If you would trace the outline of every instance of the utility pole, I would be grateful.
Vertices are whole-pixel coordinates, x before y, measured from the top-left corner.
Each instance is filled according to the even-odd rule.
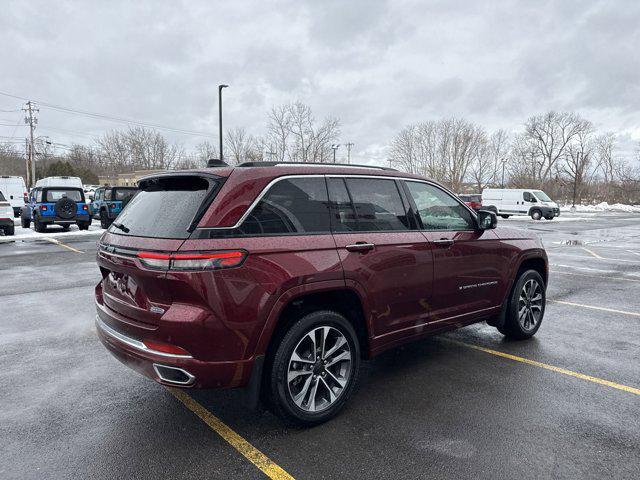
[[[28,154],[28,159],[30,170],[30,176],[28,173],[29,186],[34,186],[36,181],[35,168],[34,145],[34,130],[37,123],[37,119],[34,114],[40,110],[35,108],[35,104],[29,100],[23,110],[28,114],[25,118],[25,123],[29,125],[30,131],[30,136]]]
[[[30,162],[29,145],[29,141],[26,137],[25,140],[25,162],[26,170],[27,182],[27,186],[31,186],[31,177]]]
[[[354,145],[353,141],[345,144],[347,148],[347,152],[348,154],[347,159],[347,163],[350,163],[351,153],[351,149]]]
[[[222,84],[218,86],[219,108],[219,153],[220,161],[224,161],[223,154],[223,138],[222,115],[222,89],[229,86]]]

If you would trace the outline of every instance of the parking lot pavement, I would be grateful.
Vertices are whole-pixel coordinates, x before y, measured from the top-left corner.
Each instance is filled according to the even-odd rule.
[[[640,470],[640,297],[640,218],[636,214],[580,214],[581,220],[539,221],[512,218],[500,223],[538,231],[547,247],[551,265],[547,308],[542,328],[532,341],[507,342],[493,328],[482,323],[395,349],[363,364],[360,384],[344,412],[331,422],[312,429],[288,428],[270,413],[249,412],[241,405],[241,391],[189,391],[187,406],[165,389],[120,365],[99,343],[94,332],[93,288],[100,276],[94,262],[96,238],[61,240],[63,245],[43,241],[0,244],[0,381],[4,387],[0,392],[0,478],[268,478],[248,458],[261,451],[271,463],[264,470],[299,478],[637,478]]]
[[[100,226],[99,221],[93,220],[88,230],[80,231],[77,225],[71,225],[68,230],[64,230],[61,226],[55,225],[48,227],[46,232],[42,233],[37,232],[32,228],[22,228],[19,218],[14,219],[15,230],[15,234],[10,236],[0,235],[0,243],[9,243],[27,241],[33,241],[40,240],[44,238],[51,239],[64,239],[89,238],[98,237],[104,231]]]

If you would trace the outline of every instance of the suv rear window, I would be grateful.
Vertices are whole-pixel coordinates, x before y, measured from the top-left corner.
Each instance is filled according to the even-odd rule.
[[[58,190],[47,190],[46,195],[46,202],[57,202],[60,198],[66,197],[76,202],[83,202],[82,192],[78,190],[72,190],[60,189]]]
[[[117,188],[119,189],[114,189],[115,194],[115,198],[112,200],[121,201],[136,194],[138,190],[139,189],[131,188]]]
[[[121,235],[160,238],[185,239],[191,234],[189,230],[196,215],[200,216],[202,212],[201,206],[206,205],[205,201],[210,201],[217,190],[219,182],[213,179],[190,175],[183,176],[159,177],[143,181],[139,192],[128,204],[109,229],[110,233]]]

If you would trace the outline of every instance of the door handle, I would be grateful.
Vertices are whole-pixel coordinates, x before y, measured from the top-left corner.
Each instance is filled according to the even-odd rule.
[[[372,243],[362,242],[357,242],[354,244],[346,245],[346,250],[356,252],[365,252],[373,249],[376,246]]]
[[[450,246],[454,244],[454,240],[450,239],[443,238],[436,240],[433,243],[438,246]]]

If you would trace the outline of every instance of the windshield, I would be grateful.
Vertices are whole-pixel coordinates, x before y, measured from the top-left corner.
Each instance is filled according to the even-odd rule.
[[[189,228],[194,218],[207,198],[207,193],[215,190],[218,185],[216,181],[194,176],[183,176],[181,177],[164,177],[148,180],[136,195],[131,200],[109,229],[110,233],[122,235],[145,237],[185,239],[190,235]]]
[[[46,202],[55,202],[64,197],[66,197],[74,201],[78,202],[82,202],[82,192],[78,190],[73,190],[69,189],[69,190],[47,190]]]
[[[543,191],[539,190],[536,190],[532,193],[540,200],[546,202],[552,202],[552,201]]]

